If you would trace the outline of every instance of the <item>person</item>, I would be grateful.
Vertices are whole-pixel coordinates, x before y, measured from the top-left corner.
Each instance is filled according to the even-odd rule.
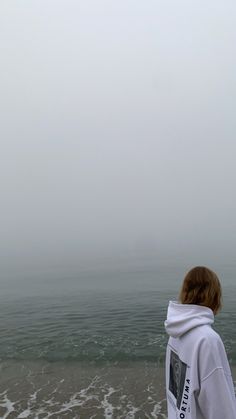
[[[166,386],[168,419],[236,419],[236,406],[234,388],[231,373],[224,346],[220,337],[212,328],[214,317],[220,309],[222,294],[220,281],[215,273],[206,267],[198,266],[190,270],[185,277],[182,286],[179,297],[179,302],[170,301],[169,303],[165,328],[169,338],[166,353]]]

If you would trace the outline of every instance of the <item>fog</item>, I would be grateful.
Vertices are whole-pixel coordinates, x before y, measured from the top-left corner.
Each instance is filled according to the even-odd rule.
[[[82,270],[128,266],[134,267],[178,264],[186,267],[194,263],[231,265],[235,263],[236,232],[235,165],[236,145],[235,141],[236,69],[236,3],[230,0],[189,1],[93,0],[47,0],[21,2],[5,0],[0,5],[1,72],[0,127],[1,146],[0,167],[1,197],[1,219],[0,264],[3,278],[34,276],[36,272],[38,277],[75,275]]]

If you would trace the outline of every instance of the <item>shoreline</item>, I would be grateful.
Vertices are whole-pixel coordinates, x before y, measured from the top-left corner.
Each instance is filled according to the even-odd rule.
[[[16,361],[1,364],[0,385],[0,406],[0,417],[11,418],[29,418],[37,417],[45,419],[50,417],[55,418],[80,419],[123,418],[135,419],[139,418],[166,419],[166,405],[164,379],[164,369],[156,364],[134,363],[129,365],[97,366],[81,364],[76,362],[70,363],[48,363],[41,361],[23,363]],[[7,407],[15,409],[8,416]]]
[[[8,419],[17,418],[59,418],[102,419],[122,418],[137,419],[149,418],[156,419],[166,419],[165,368],[157,363],[133,362],[99,366],[76,362],[45,362],[41,360],[21,362],[22,361],[11,361],[0,362],[0,416]],[[231,368],[234,383],[236,387],[236,367],[234,364]]]

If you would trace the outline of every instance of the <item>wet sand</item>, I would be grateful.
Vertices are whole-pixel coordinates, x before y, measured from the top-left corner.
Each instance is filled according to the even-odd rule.
[[[35,419],[57,418],[80,419],[100,419],[104,418],[125,419],[161,419],[166,418],[166,406],[164,376],[164,367],[154,363],[141,363],[95,366],[73,362],[69,363],[25,362],[19,362],[9,361],[0,365],[0,417],[4,419],[22,418]],[[231,367],[233,378],[236,384],[236,367]]]
[[[27,418],[31,419],[62,418],[80,419],[125,418],[129,419],[136,418],[145,418],[160,419],[166,418],[166,406],[164,384],[164,369],[155,364],[136,363],[116,366],[87,366],[76,363],[61,364],[57,363],[28,362],[23,364],[15,362],[2,364],[0,384],[0,417],[9,419],[16,418],[22,419]]]

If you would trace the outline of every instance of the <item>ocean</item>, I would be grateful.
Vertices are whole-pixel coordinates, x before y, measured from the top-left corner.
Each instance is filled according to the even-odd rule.
[[[48,288],[45,284],[40,292],[15,292],[2,294],[0,299],[1,321],[0,334],[1,338],[0,353],[0,418],[32,418],[36,419],[57,418],[85,419],[100,418],[166,418],[166,407],[164,377],[164,363],[167,338],[163,325],[169,300],[176,298],[177,290],[182,280],[172,282],[164,281],[160,284],[147,281],[145,287],[145,274],[139,271],[138,277],[144,279],[133,286],[124,287],[125,281],[116,283],[116,287],[93,288],[79,285],[76,281],[64,280],[67,286],[62,289],[55,279]],[[224,289],[224,304],[222,312],[216,317],[214,326],[223,339],[235,380],[236,350],[236,315],[234,305],[236,288],[231,281]]]

